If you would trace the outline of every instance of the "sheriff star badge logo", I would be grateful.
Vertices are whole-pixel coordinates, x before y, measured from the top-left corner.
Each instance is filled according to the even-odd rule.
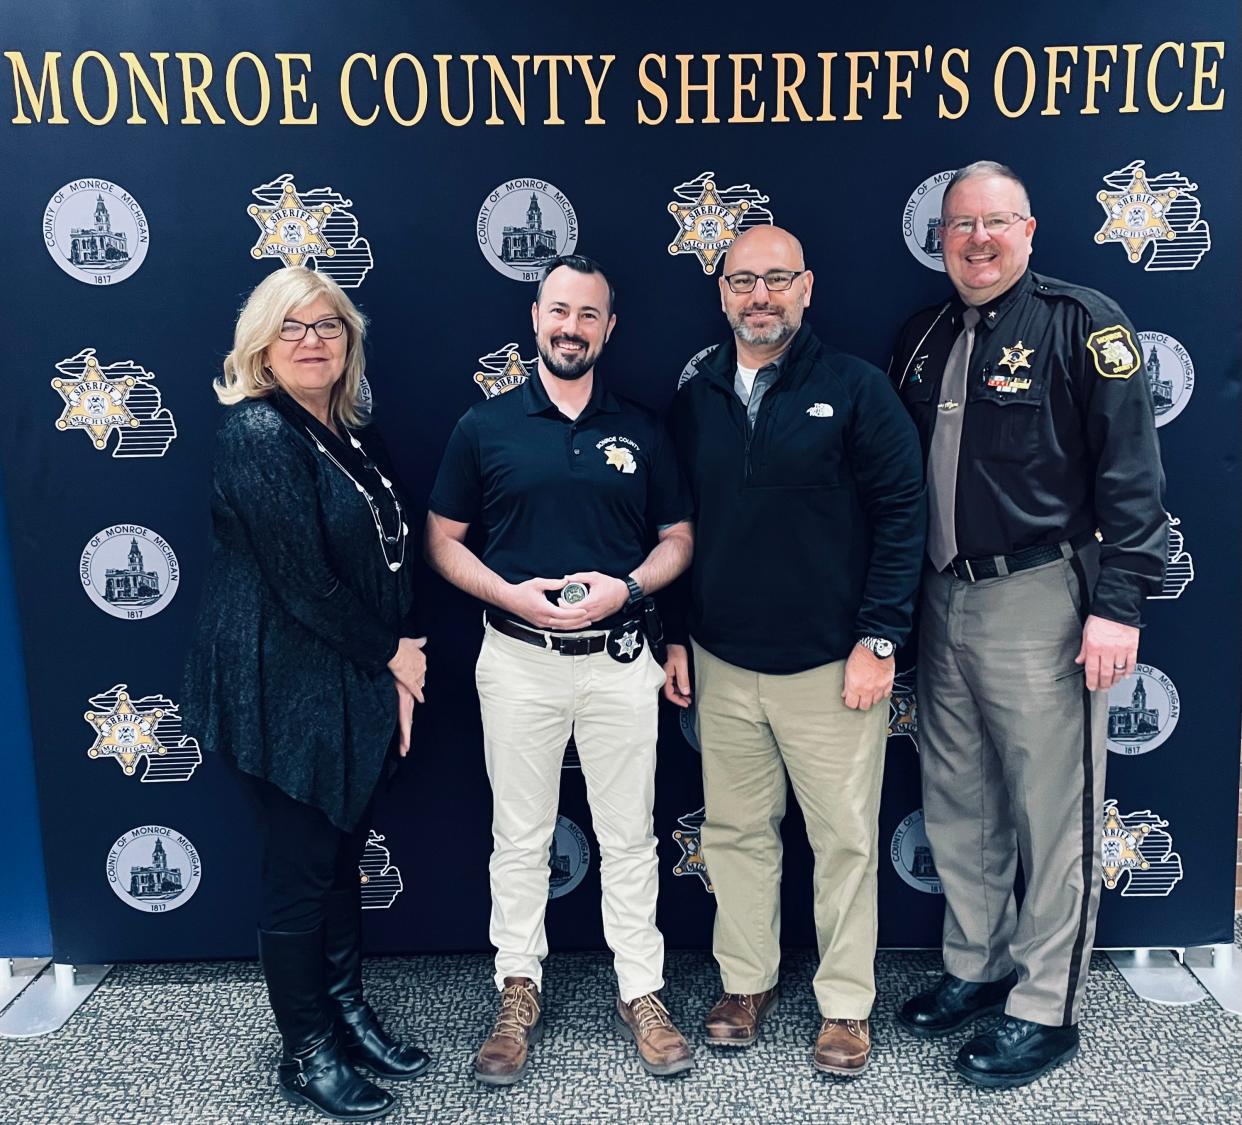
[[[1154,240],[1174,240],[1178,236],[1167,220],[1167,209],[1180,193],[1178,188],[1172,187],[1165,191],[1151,190],[1142,167],[1136,167],[1133,172],[1130,182],[1122,191],[1099,191],[1096,196],[1107,216],[1104,224],[1094,239],[1099,244],[1118,240],[1125,246],[1130,262],[1137,262],[1148,244]]]
[[[326,241],[323,232],[324,223],[333,210],[332,203],[325,203],[318,207],[309,207],[303,203],[291,178],[284,183],[279,201],[273,206],[251,205],[246,209],[261,229],[260,237],[251,251],[252,258],[279,257],[286,266],[302,266],[308,256],[332,258],[337,251]]]
[[[137,380],[129,376],[113,379],[106,378],[93,354],[86,357],[84,372],[80,378],[52,379],[51,385],[65,401],[65,407],[55,426],[60,430],[81,429],[88,432],[96,449],[103,449],[112,431],[120,427],[134,428],[140,424],[128,407],[127,399]]]
[[[138,758],[144,755],[151,757],[167,754],[166,749],[155,736],[155,729],[165,712],[159,709],[139,713],[133,706],[128,693],[120,691],[114,709],[103,715],[88,710],[83,717],[96,731],[97,737],[87,752],[90,758],[109,757],[116,759],[127,776],[133,775]]]

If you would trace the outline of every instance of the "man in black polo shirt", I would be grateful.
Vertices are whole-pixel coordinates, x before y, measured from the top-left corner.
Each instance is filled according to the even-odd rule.
[[[427,558],[445,579],[488,604],[483,645],[476,671],[493,808],[491,939],[497,950],[495,981],[502,993],[498,1018],[473,1063],[478,1081],[505,1086],[517,1080],[540,1030],[541,962],[547,951],[544,921],[563,752],[572,731],[579,752],[601,858],[604,928],[618,978],[617,1021],[636,1041],[643,1067],[661,1077],[692,1067],[693,1055],[656,994],[663,986],[663,939],[655,925],[658,873],[652,822],[658,695],[663,676],[638,627],[644,597],[668,584],[687,567],[692,553],[691,505],[663,428],[651,411],[606,389],[594,368],[615,323],[613,290],[595,262],[578,255],[552,260],[531,308],[539,355],[537,374],[510,392],[476,405],[461,418],[449,441],[428,506]],[[481,518],[487,536],[481,558],[464,545],[468,527]]]

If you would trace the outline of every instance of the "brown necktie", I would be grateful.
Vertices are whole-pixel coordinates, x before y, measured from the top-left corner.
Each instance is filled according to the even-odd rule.
[[[963,316],[963,328],[950,351],[941,383],[938,412],[928,456],[929,526],[927,552],[934,568],[941,572],[957,555],[955,524],[955,498],[961,438],[964,418],[968,368],[975,330],[981,315],[975,307],[967,307]]]

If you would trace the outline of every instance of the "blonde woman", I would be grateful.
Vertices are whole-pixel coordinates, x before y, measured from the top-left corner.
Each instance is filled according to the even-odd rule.
[[[370,824],[370,805],[390,752],[407,753],[414,702],[422,702],[426,665],[422,639],[406,636],[417,550],[408,541],[408,516],[385,451],[362,402],[365,318],[333,280],[301,267],[275,272],[254,289],[237,319],[233,348],[214,389],[227,410],[214,453],[211,566],[186,669],[184,713],[188,729],[234,764],[257,797],[265,830],[259,920],[259,954],[283,1048],[278,1072],[281,1094],[341,1120],[369,1120],[389,1112],[395,1099],[354,1071],[351,1063],[387,1080],[414,1078],[430,1065],[426,1053],[391,1039],[362,995],[358,863]]]

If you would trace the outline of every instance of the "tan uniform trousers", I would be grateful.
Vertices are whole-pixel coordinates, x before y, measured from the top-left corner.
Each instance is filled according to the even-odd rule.
[[[726,992],[759,993],[776,985],[780,958],[781,821],[786,807],[786,774],[792,783],[814,853],[813,902],[820,964],[813,980],[818,1009],[825,1018],[860,1019],[868,1018],[875,998],[874,965],[877,937],[878,818],[889,707],[886,700],[864,712],[848,709],[842,698],[845,660],[789,675],[760,674],[725,663],[695,643],[696,690],[706,809],[701,835],[703,857],[715,890],[717,909],[712,945]]]
[[[946,972],[969,982],[994,981],[1016,968],[1019,979],[1005,1006],[1009,1015],[1051,1026],[1076,1024],[1085,988],[1101,887],[1101,842],[1106,758],[1107,692],[1087,692],[1082,669],[1073,662],[1081,644],[1082,610],[1088,582],[1083,557],[1075,556],[1007,576],[971,583],[934,573],[925,574],[918,665],[919,740],[926,831],[946,899],[943,945]],[[1027,887],[1021,910],[1016,909],[1013,880],[1020,857]],[[1086,551],[1086,566],[1094,566],[1094,552]]]
[[[493,793],[493,851],[489,867],[492,904],[489,937],[496,949],[495,980],[498,990],[507,976],[524,976],[541,985],[541,963],[548,951],[544,922],[548,898],[550,849],[555,828],[564,751],[572,731],[584,774],[595,836],[599,844],[604,937],[613,953],[621,999],[629,1001],[663,987],[664,941],[656,925],[658,874],[653,819],[658,693],[665,676],[647,649],[633,663],[618,663],[605,652],[582,656],[565,656],[498,633],[488,626],[476,667],[487,770]]]

